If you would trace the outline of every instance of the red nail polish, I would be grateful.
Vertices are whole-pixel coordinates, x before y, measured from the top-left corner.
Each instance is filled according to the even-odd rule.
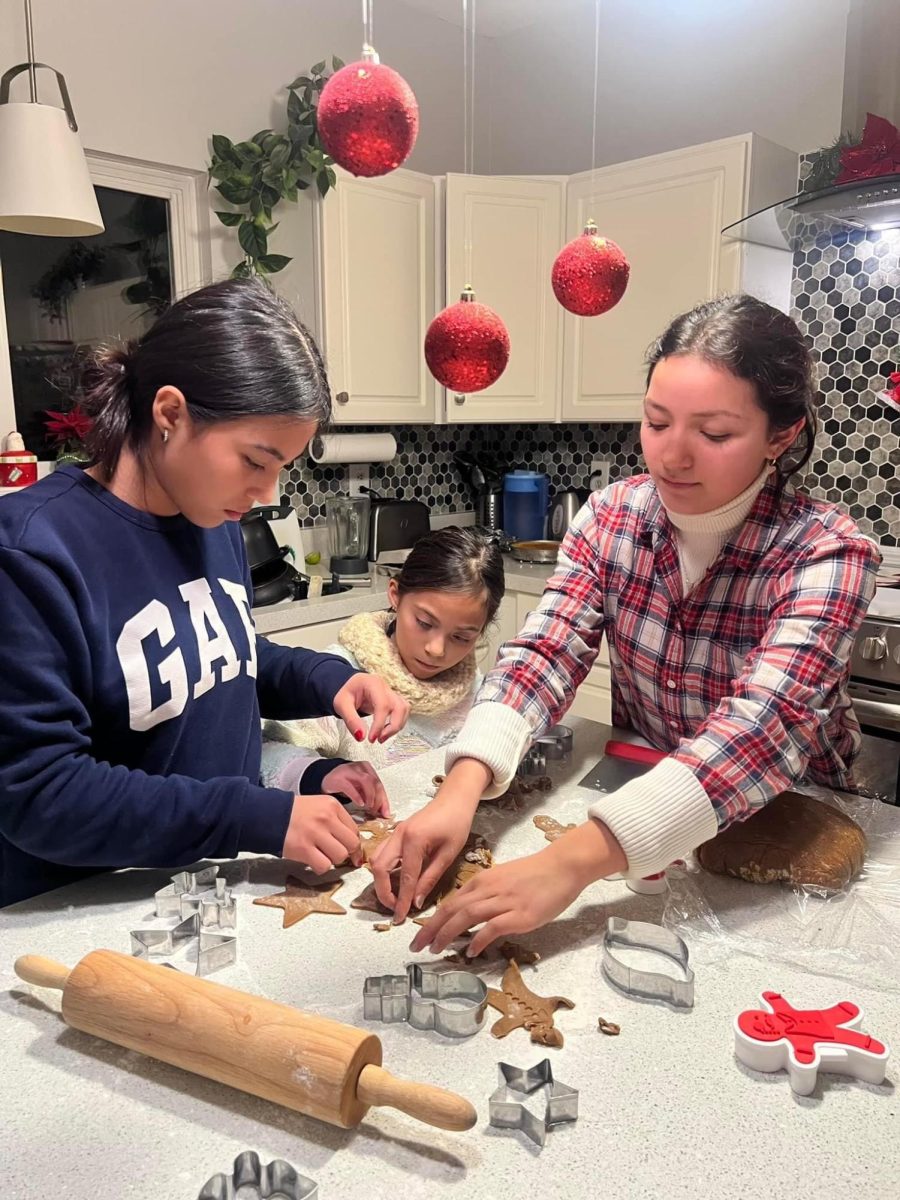
[[[362,730],[357,730],[355,734],[355,738],[358,742],[364,740],[365,735]]]

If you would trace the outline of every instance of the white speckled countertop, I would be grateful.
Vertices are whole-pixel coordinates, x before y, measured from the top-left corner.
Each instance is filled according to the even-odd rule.
[[[557,1051],[532,1045],[522,1029],[496,1041],[486,1027],[470,1040],[451,1041],[401,1025],[370,1025],[384,1043],[384,1063],[393,1073],[455,1089],[477,1105],[477,1127],[459,1135],[431,1129],[391,1109],[372,1110],[357,1130],[339,1130],[67,1028],[59,1016],[59,994],[20,984],[11,971],[16,955],[35,951],[71,964],[99,945],[128,952],[128,931],[152,912],[152,893],[167,881],[167,872],[133,871],[100,876],[4,910],[0,969],[6,1109],[1,1193],[10,1197],[64,1196],[69,1200],[127,1196],[139,1200],[193,1200],[206,1180],[246,1149],[287,1160],[318,1182],[320,1200],[403,1196],[405,1200],[623,1197],[845,1200],[849,1195],[878,1200],[897,1197],[900,1157],[896,1059],[881,1087],[824,1075],[812,1097],[794,1099],[785,1075],[762,1076],[740,1067],[733,1058],[731,1020],[766,988],[780,991],[799,1008],[853,999],[864,1008],[866,1030],[900,1049],[899,973],[895,990],[812,972],[777,957],[763,959],[690,939],[696,981],[696,1007],[685,1012],[620,996],[600,975],[598,946],[607,915],[659,920],[671,896],[633,896],[620,881],[595,884],[551,927],[518,940],[543,955],[536,968],[522,968],[528,984],[538,993],[568,995],[577,1007],[556,1014],[566,1045]],[[402,971],[413,927],[373,933],[374,915],[313,916],[283,931],[280,911],[252,905],[252,897],[281,889],[288,864],[249,856],[222,867],[238,894],[240,962],[214,976],[215,980],[361,1026],[364,976]],[[529,1067],[549,1055],[557,1078],[581,1090],[578,1122],[552,1131],[542,1152],[519,1133],[489,1128],[487,1100],[497,1083],[498,1060]],[[552,767],[556,788],[516,815],[483,808],[477,820],[502,861],[544,845],[530,818],[548,811],[564,822],[580,820],[591,796],[576,783],[599,756],[610,729],[575,719],[574,757]],[[834,926],[832,910],[801,921],[780,890],[715,879],[707,892],[723,921],[759,931],[788,950]],[[404,815],[422,802],[442,755],[436,751],[384,773],[395,811]],[[880,816],[900,862],[900,810],[885,809]],[[334,898],[348,906],[368,879],[352,872]],[[621,1037],[609,1038],[596,1031],[598,1015],[622,1024]],[[878,915],[898,943],[900,908]],[[484,977],[495,986],[500,972],[490,968]]]
[[[335,620],[341,620],[359,612],[376,610],[385,607],[388,576],[376,571],[371,586],[354,588],[348,592],[312,600],[295,601],[253,609],[253,617],[258,633],[265,634]],[[542,595],[546,580],[553,571],[553,565],[533,565],[518,563],[509,556],[505,556],[506,591]]]

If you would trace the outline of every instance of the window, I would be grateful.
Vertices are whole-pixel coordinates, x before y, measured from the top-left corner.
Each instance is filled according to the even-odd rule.
[[[61,238],[0,232],[0,438],[16,427],[23,435],[26,446],[43,459],[54,458],[54,448],[45,440],[45,411],[70,407],[79,359],[96,344],[113,337],[139,337],[175,298],[209,280],[207,207],[204,175],[89,153],[88,160],[106,230],[90,238]]]

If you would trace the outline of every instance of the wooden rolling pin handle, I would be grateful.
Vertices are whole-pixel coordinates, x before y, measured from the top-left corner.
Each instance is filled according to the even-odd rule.
[[[371,1064],[364,1067],[357,1082],[357,1097],[364,1104],[371,1106],[387,1106],[395,1108],[423,1122],[442,1129],[460,1131],[472,1128],[478,1118],[473,1105],[462,1097],[434,1086],[412,1082],[394,1077],[385,1069]]]
[[[14,966],[15,972],[23,980],[37,986],[63,990],[71,970],[67,966],[39,955],[24,955],[16,959]]]

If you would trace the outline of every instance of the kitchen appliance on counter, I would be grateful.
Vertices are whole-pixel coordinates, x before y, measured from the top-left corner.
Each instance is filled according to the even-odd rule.
[[[850,661],[851,676],[849,693],[863,732],[862,750],[852,770],[862,793],[900,805],[900,588],[884,587],[877,590],[855,640]]]
[[[502,524],[503,471],[495,459],[483,452],[476,453],[458,452],[454,457],[454,462],[463,478],[469,484],[474,497],[477,526],[489,531],[501,531]]]
[[[550,504],[547,533],[549,538],[558,541],[562,541],[576,514],[588,499],[588,492],[583,489],[571,489],[555,493]]]
[[[369,570],[367,553],[370,515],[370,501],[368,495],[327,497],[325,502],[326,518],[331,553],[330,570],[339,576],[351,577],[368,575]]]
[[[240,525],[249,564],[253,591],[251,604],[255,608],[307,598],[309,590],[309,578],[298,571],[287,559],[294,551],[289,545],[280,545],[270,522],[278,523],[292,518],[293,510],[288,502],[283,502],[280,507],[259,507],[251,510],[241,518]],[[334,577],[323,586],[321,594],[328,595],[346,591]]]
[[[537,541],[544,538],[549,496],[549,478],[545,473],[528,470],[516,470],[505,474],[503,497],[504,529],[514,541]]]
[[[427,505],[420,501],[388,498],[373,494],[371,501],[371,515],[368,544],[368,560],[376,564],[386,553],[395,554],[398,560],[404,556],[399,552],[410,550],[420,538],[430,532],[430,511]]]

